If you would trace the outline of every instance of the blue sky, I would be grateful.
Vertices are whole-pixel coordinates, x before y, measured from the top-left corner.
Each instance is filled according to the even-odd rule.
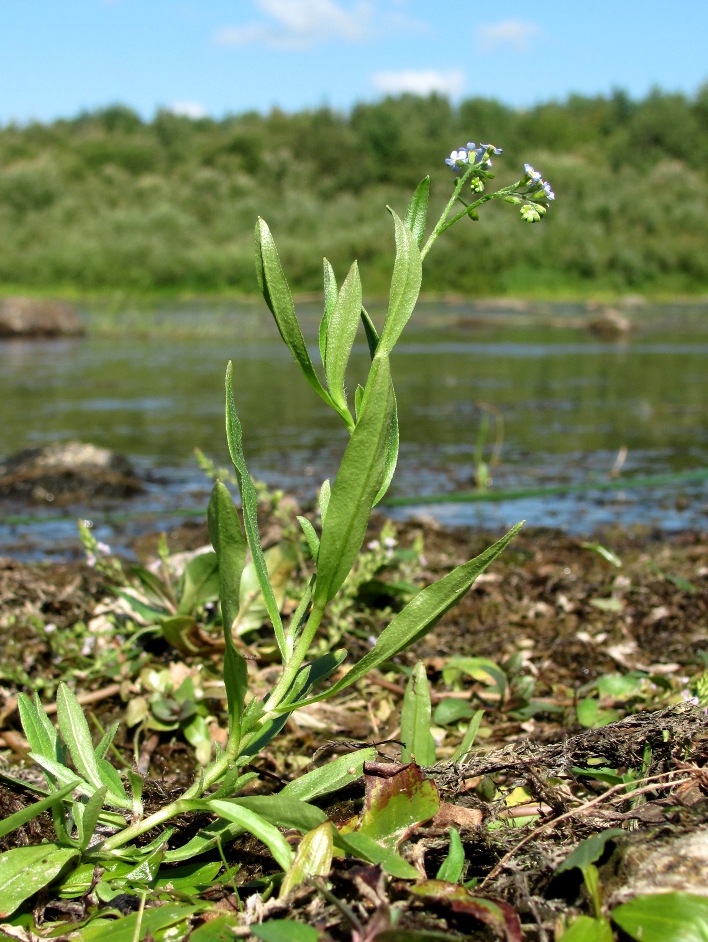
[[[655,0],[544,0],[482,4],[467,0],[189,0],[0,0],[0,123],[50,120],[121,102],[149,119],[161,107],[196,116],[270,110],[274,105],[290,112],[326,105],[343,111],[360,101],[374,101],[389,93],[442,91],[454,101],[481,94],[520,107],[577,93],[592,95],[621,88],[637,99],[654,87],[693,95],[708,78],[708,0],[676,0],[669,4]]]

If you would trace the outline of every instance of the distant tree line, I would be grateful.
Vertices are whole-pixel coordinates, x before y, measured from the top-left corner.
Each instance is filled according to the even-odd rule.
[[[121,104],[66,120],[0,128],[0,290],[157,293],[255,292],[252,231],[259,214],[269,221],[295,291],[321,291],[321,257],[326,254],[342,279],[352,259],[358,258],[368,294],[384,293],[390,276],[392,231],[386,204],[402,213],[413,188],[427,172],[432,176],[431,214],[442,207],[450,194],[452,175],[442,159],[469,140],[491,142],[505,150],[494,166],[501,184],[518,178],[529,161],[550,181],[558,197],[544,221],[531,227],[520,220],[516,208],[491,204],[480,222],[459,226],[437,246],[426,267],[425,291],[477,296],[502,294],[548,296],[633,292],[652,294],[696,293],[708,287],[708,84],[691,97],[656,90],[639,102],[619,90],[606,97],[577,96],[519,111],[487,98],[471,98],[454,107],[444,98],[406,95],[356,107],[346,114],[326,108],[292,114],[248,112],[219,120],[187,118],[162,110],[149,123]]]

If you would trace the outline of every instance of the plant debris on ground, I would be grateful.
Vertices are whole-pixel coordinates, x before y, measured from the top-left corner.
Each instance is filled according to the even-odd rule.
[[[244,791],[252,795],[274,793],[307,772],[369,744],[376,752],[360,777],[319,804],[344,835],[392,817],[396,793],[421,810],[380,837],[412,871],[400,872],[382,856],[380,864],[334,854],[328,874],[313,876],[284,896],[276,894],[280,869],[264,845],[247,834],[189,865],[172,865],[140,877],[121,866],[62,881],[62,869],[13,913],[4,915],[0,938],[100,938],[111,918],[134,938],[360,940],[492,938],[540,940],[608,939],[654,925],[651,899],[663,893],[663,930],[665,940],[696,905],[698,921],[706,918],[708,849],[706,670],[708,658],[708,545],[700,533],[608,532],[598,541],[580,540],[550,529],[526,529],[426,638],[333,700],[312,704],[291,715],[283,733],[250,761],[258,775]],[[209,602],[177,624],[166,599],[145,598],[145,583],[134,577],[132,593],[116,583],[129,577],[129,565],[30,565],[0,559],[0,812],[4,819],[37,801],[37,775],[19,722],[17,694],[36,691],[50,714],[60,683],[71,686],[99,737],[116,720],[120,725],[114,748],[122,763],[144,777],[143,802],[148,813],[173,798],[198,774],[199,761],[224,734],[224,690],[218,681],[224,640],[209,629]],[[398,525],[377,521],[342,604],[332,612],[316,643],[324,652],[345,635],[352,657],[365,653],[393,611],[422,587],[488,546],[488,535],[471,530],[450,531],[423,520]],[[420,661],[430,690],[430,747],[425,756],[401,756],[400,726],[407,691]],[[272,641],[254,598],[238,639],[254,688],[272,683]],[[45,812],[2,837],[2,850],[54,841],[51,813]],[[164,568],[208,541],[205,528],[195,525],[170,533],[159,557]],[[169,846],[180,847],[209,821],[194,811],[177,818]],[[288,532],[281,507],[266,529],[271,549],[286,547]],[[283,552],[283,578],[300,579],[302,560]],[[297,847],[297,832],[285,831],[285,838]]]

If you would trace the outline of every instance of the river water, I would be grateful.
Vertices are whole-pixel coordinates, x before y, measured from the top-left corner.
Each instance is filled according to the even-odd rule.
[[[708,514],[708,305],[654,306],[631,312],[635,328],[625,341],[602,340],[577,327],[579,309],[560,305],[509,315],[475,306],[422,303],[392,357],[401,429],[400,461],[390,496],[414,502],[386,509],[394,517],[426,514],[446,524],[475,525],[497,531],[520,519],[587,535],[604,526],[641,524],[666,530],[705,526]],[[311,503],[322,479],[333,475],[347,438],[343,427],[303,380],[263,306],[243,305],[180,306],[150,313],[125,312],[119,331],[90,330],[84,339],[6,342],[0,345],[1,455],[48,441],[77,439],[116,449],[130,457],[149,482],[145,495],[115,507],[5,507],[0,529],[0,553],[29,558],[63,558],[77,554],[76,516],[93,519],[99,537],[121,548],[145,529],[168,528],[205,507],[211,485],[193,458],[196,446],[221,465],[229,462],[224,433],[223,380],[227,360],[233,360],[237,407],[244,429],[244,447],[252,475]],[[435,501],[474,492],[479,461],[492,465],[488,496],[502,500]],[[362,335],[352,354],[349,389],[365,376],[367,349]],[[317,323],[314,309],[303,309],[303,324],[315,358]],[[101,324],[99,315],[86,311],[89,327]]]

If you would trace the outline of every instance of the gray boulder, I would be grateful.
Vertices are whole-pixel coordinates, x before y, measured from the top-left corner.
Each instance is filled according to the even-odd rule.
[[[23,338],[67,336],[76,336],[84,333],[84,328],[74,308],[69,303],[21,297],[9,297],[0,302],[0,338],[19,337]]]
[[[53,443],[40,447],[26,449],[16,453],[0,463],[0,498],[15,498],[37,503],[56,502],[60,504],[74,503],[94,498],[126,498],[143,491],[144,487],[127,458],[110,450],[81,442],[72,441]]]

